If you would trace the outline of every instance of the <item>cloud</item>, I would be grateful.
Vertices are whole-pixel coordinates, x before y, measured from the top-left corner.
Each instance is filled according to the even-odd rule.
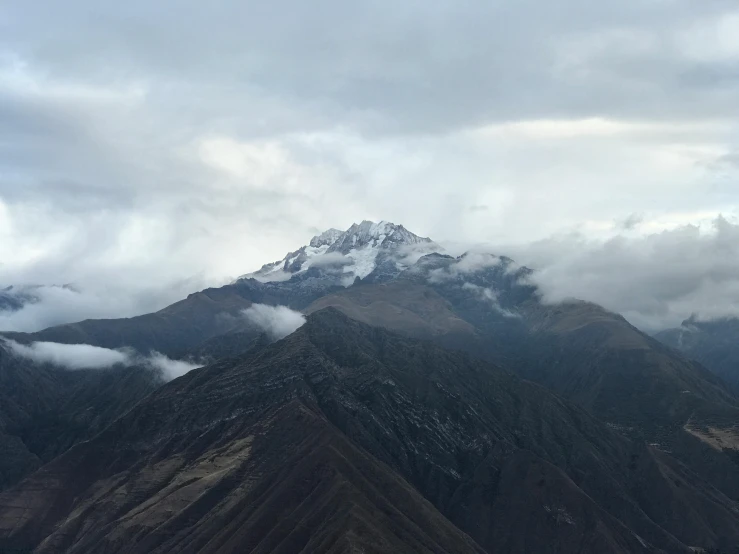
[[[445,253],[446,249],[441,244],[422,242],[415,244],[400,245],[393,250],[393,253],[396,258],[396,262],[403,268],[407,268],[413,265],[422,257],[431,253]]]
[[[626,231],[630,231],[638,228],[640,224],[644,221],[644,214],[632,213],[622,220],[616,222],[617,227]]]
[[[580,234],[561,235],[513,250],[517,260],[535,269],[531,279],[539,288],[547,302],[556,302],[569,298],[577,298],[595,302],[622,314],[635,325],[649,331],[653,331],[676,326],[693,314],[702,319],[739,315],[739,225],[720,217],[705,225],[684,225],[644,236],[628,236],[618,235],[606,240],[592,240]]]
[[[203,287],[204,283],[199,279],[189,279],[172,282],[169,288],[129,282],[124,279],[112,277],[108,282],[94,283],[85,279],[84,289],[51,285],[36,286],[21,288],[16,296],[20,301],[10,309],[0,310],[0,331],[10,331],[33,332],[52,326],[87,319],[129,317],[158,310]],[[100,272],[91,272],[89,278]]]
[[[254,304],[242,312],[245,318],[251,323],[262,330],[275,339],[281,339],[295,331],[305,323],[305,316],[299,312],[290,309],[285,306],[272,306],[261,304]]]
[[[462,286],[462,289],[470,291],[479,296],[481,300],[482,300],[489,304],[492,309],[505,317],[514,318],[520,317],[518,314],[503,308],[500,305],[497,292],[491,288],[479,286],[472,283],[465,282]]]
[[[202,366],[202,364],[181,360],[173,360],[158,352],[153,352],[146,356],[140,354],[131,348],[110,349],[84,344],[68,344],[49,342],[34,342],[28,345],[21,344],[13,340],[5,339],[0,340],[14,354],[40,364],[49,364],[69,370],[100,369],[108,369],[118,365],[123,366],[137,366],[148,367],[160,373],[166,382],[185,374],[192,370]]]
[[[158,352],[154,352],[146,358],[145,363],[161,371],[166,381],[168,381],[184,375],[190,371],[197,368],[202,367],[202,364],[194,363],[182,360],[173,360]]]
[[[501,265],[503,261],[499,256],[483,251],[468,251],[462,255],[453,263],[446,267],[432,270],[429,275],[429,282],[434,283],[440,283],[445,281],[463,279],[465,275],[473,274],[484,269]]]
[[[309,263],[310,267],[329,268],[340,268],[348,265],[352,265],[354,261],[340,252],[330,252],[325,254],[313,257],[309,259]]]
[[[28,345],[24,345],[11,340],[4,340],[5,344],[17,355],[41,364],[47,363],[73,370],[82,369],[91,369],[108,368],[118,364],[130,365],[130,355],[123,350],[114,350],[83,344],[64,344],[49,342],[35,342]]]

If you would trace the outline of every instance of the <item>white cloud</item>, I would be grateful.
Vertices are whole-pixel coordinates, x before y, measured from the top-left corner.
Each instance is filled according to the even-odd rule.
[[[493,311],[497,312],[505,317],[514,318],[520,317],[519,315],[500,306],[498,295],[496,291],[488,287],[484,287],[466,282],[462,285],[462,289],[470,291],[477,295],[490,306]]]
[[[535,269],[531,278],[549,302],[557,302],[571,297],[595,302],[622,314],[635,325],[649,331],[653,331],[676,326],[693,314],[702,319],[739,315],[739,225],[720,217],[703,226],[681,225],[644,236],[620,234],[605,240],[592,239],[580,234],[562,235],[512,250],[517,260]],[[649,227],[648,219],[641,225]]]
[[[439,268],[431,271],[429,277],[429,282],[434,283],[439,283],[450,280],[454,280],[462,278],[466,275],[474,273],[490,267],[494,267],[501,264],[501,258],[496,255],[487,252],[477,251],[468,251],[458,258],[455,262],[444,268]]]
[[[623,136],[632,138],[642,136],[657,136],[669,134],[691,134],[725,130],[727,125],[716,122],[685,122],[669,123],[646,121],[622,121],[597,117],[593,118],[566,120],[525,120],[486,126],[470,131],[485,137],[520,138],[538,140],[612,137]]]
[[[64,344],[49,342],[35,342],[28,345],[24,345],[11,340],[4,340],[5,344],[17,355],[41,364],[48,363],[68,369],[91,369],[108,368],[118,364],[130,365],[130,356],[126,351],[102,348],[85,344]]]
[[[292,333],[305,323],[305,316],[301,313],[290,309],[285,306],[272,306],[261,304],[254,304],[242,312],[244,316],[248,321],[262,330],[275,339],[280,339]]]
[[[174,379],[183,375],[194,369],[202,367],[202,364],[194,363],[182,360],[173,360],[158,352],[154,352],[145,359],[147,364],[160,370],[167,381]]]
[[[131,348],[111,349],[84,344],[68,344],[49,342],[36,342],[26,345],[7,339],[0,339],[5,346],[14,354],[40,364],[50,364],[67,370],[98,369],[108,369],[117,365],[126,366],[139,366],[148,367],[160,372],[163,378],[168,381],[181,376],[203,365],[183,360],[173,360],[158,352],[153,352],[147,356],[143,356]]]
[[[308,263],[310,267],[330,268],[333,267],[340,268],[347,265],[351,265],[355,262],[350,257],[346,256],[340,252],[332,252],[316,256],[309,259]]]
[[[96,283],[86,278],[82,289],[56,286],[34,286],[29,288],[33,298],[17,310],[0,310],[0,331],[10,331],[33,332],[56,325],[89,319],[104,318],[129,317],[155,311],[181,299],[190,293],[204,287],[204,281],[200,279],[183,280],[170,283],[170,287],[161,287],[157,284],[149,285],[123,280],[120,275],[117,281],[115,277]]]

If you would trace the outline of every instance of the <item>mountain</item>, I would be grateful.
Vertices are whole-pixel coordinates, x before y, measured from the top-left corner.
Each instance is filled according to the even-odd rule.
[[[407,266],[409,256],[416,252],[430,253],[442,249],[430,239],[415,235],[402,226],[383,221],[376,223],[369,221],[364,221],[359,224],[354,224],[344,232],[334,229],[330,229],[317,236],[313,237],[308,245],[288,254],[281,260],[265,265],[258,271],[243,276],[239,279],[254,279],[265,282],[286,280],[312,268],[319,268],[325,279],[330,280],[335,284],[351,285],[356,278],[365,279],[371,275],[376,279],[391,278]]]
[[[90,344],[107,348],[131,347],[143,352],[155,350],[170,356],[179,357],[195,348],[199,343],[226,333],[247,332],[255,338],[261,330],[249,326],[242,316],[243,311],[255,303],[283,305],[300,311],[319,297],[344,289],[358,278],[371,282],[390,281],[422,254],[440,248],[429,239],[417,236],[400,225],[365,221],[342,232],[332,229],[313,238],[309,244],[287,255],[284,260],[267,265],[257,272],[243,277],[224,287],[206,289],[155,313],[129,318],[84,321],[56,326],[34,333],[2,333],[7,337],[22,343],[37,341]]]
[[[330,470],[337,480],[324,491],[345,483],[354,492],[335,501],[348,514],[355,500],[362,514],[348,536],[340,525],[318,522],[331,543],[370,549],[354,533],[373,528],[398,551],[398,529],[387,535],[383,512],[396,501],[367,491],[385,489],[403,497],[402,535],[415,537],[431,551],[452,550],[426,527],[435,526],[448,537],[460,532],[485,551],[546,552],[594,551],[596,543],[604,552],[683,551],[686,546],[731,546],[736,539],[733,518],[739,493],[739,402],[732,388],[702,366],[630,325],[624,318],[593,304],[576,300],[556,304],[546,303],[532,281],[532,271],[507,257],[473,251],[454,258],[433,244],[398,225],[364,222],[344,232],[330,230],[278,262],[226,286],[204,290],[154,314],[119,320],[90,320],[33,333],[3,333],[21,343],[44,341],[86,344],[210,360],[210,365],[132,402],[72,440],[53,442],[49,452],[39,450],[51,428],[63,438],[68,419],[57,426],[32,426],[27,434],[7,433],[8,454],[0,459],[11,485],[43,462],[49,464],[26,480],[26,492],[63,478],[82,483],[63,502],[44,496],[33,520],[7,531],[13,545],[21,547],[52,531],[45,524],[68,516],[75,497],[75,515],[98,510],[100,504],[84,491],[112,486],[114,474],[94,473],[98,436],[116,457],[98,471],[126,471],[128,491],[137,491],[145,468],[182,468],[210,452],[230,452],[227,442],[211,442],[209,429],[224,429],[236,436],[228,420],[260,438],[272,400],[276,406],[306,398],[328,384],[340,382],[330,395],[343,407],[334,418],[325,400],[310,399],[312,422],[302,432],[323,437],[356,467],[377,476],[391,469],[382,487],[363,473],[361,483],[330,455],[301,449],[308,444],[283,427],[268,433],[280,453],[267,449],[260,455],[274,464],[293,451]],[[499,412],[467,429],[446,427],[467,440],[450,451],[424,461],[421,454],[451,438],[436,427],[442,407],[417,403],[437,397],[422,387],[429,369],[442,373],[442,366],[424,357],[411,389],[404,389],[397,409],[386,406],[370,384],[372,373],[385,375],[397,387],[399,372],[416,366],[406,353],[426,350],[445,367],[454,368],[475,391],[462,390],[463,383],[444,380],[440,385],[457,400],[444,400],[444,410],[460,401],[483,415],[496,406],[517,416],[506,419]],[[276,346],[243,312],[254,305],[283,306],[309,314],[308,324]],[[557,526],[508,491],[494,502],[476,497],[483,490],[501,494],[509,482],[540,498],[528,479],[540,473],[574,504],[563,504],[564,512],[545,502]],[[87,552],[95,540],[83,529],[116,527],[124,509],[110,496],[108,520],[89,522],[75,516],[53,541],[80,540],[79,552]],[[227,471],[229,482],[216,490],[193,488],[210,500],[180,517],[202,517],[227,497],[262,514],[281,506],[262,508],[230,486],[244,477]],[[130,417],[162,396],[169,399],[152,413],[165,429],[174,429],[173,442]],[[137,426],[157,435],[117,453],[119,426]],[[549,543],[516,544],[511,529],[526,538],[521,522],[529,521]],[[497,437],[484,464],[465,449],[491,435]],[[581,524],[604,534],[567,533],[574,512],[593,516]],[[33,392],[34,379],[9,373],[6,388]],[[395,434],[412,424],[420,427],[397,443],[390,435],[367,429],[370,421]],[[463,491],[437,471],[447,466],[473,484]],[[86,391],[104,405],[116,391],[91,382]],[[162,537],[145,540],[142,552],[176,547]],[[497,367],[513,374],[490,389],[474,375],[506,375]],[[254,419],[214,415],[222,401]],[[59,379],[57,368],[28,368],[36,379]],[[294,474],[293,489],[319,466],[311,466]],[[203,393],[216,404],[188,400],[190,392]],[[319,354],[307,361],[293,340]],[[142,538],[151,534],[135,516],[131,521]],[[567,400],[563,401],[538,386],[520,384],[519,377],[533,381]],[[215,389],[222,377],[235,387],[227,393]],[[185,540],[173,524],[160,532]],[[310,367],[322,367],[316,381],[305,376]],[[233,513],[215,511],[212,517],[231,521]],[[190,420],[200,422],[189,431],[176,426]],[[79,479],[75,472],[80,464],[91,473]],[[240,387],[261,391],[262,397],[248,395]],[[316,493],[324,506],[334,506],[322,493]],[[415,525],[430,542],[410,532]],[[597,426],[583,436],[581,424]],[[56,399],[47,406],[70,406]],[[272,396],[273,386],[288,396]],[[112,552],[125,547],[104,543]],[[515,389],[505,401],[499,394]]]
[[[361,284],[324,296],[305,309],[307,314],[331,306],[355,319],[413,337],[427,339],[446,347],[461,349],[483,359],[491,360],[572,400],[621,433],[668,451],[732,498],[739,498],[739,467],[736,462],[739,451],[739,401],[728,386],[709,371],[634,328],[624,318],[591,303],[576,301],[549,305],[543,302],[529,279],[530,271],[505,257],[471,253],[456,258],[435,254],[424,257],[390,283]]]
[[[739,318],[722,318],[714,320],[704,321],[691,317],[683,322],[679,328],[665,330],[656,334],[656,338],[671,347],[680,351],[690,358],[699,362],[735,387],[739,387]]]
[[[581,409],[486,362],[356,322],[331,308],[312,314],[305,325],[284,340],[217,362],[164,385],[94,438],[75,446],[0,497],[0,547],[36,548],[35,552],[336,552],[672,553],[689,552],[692,546],[726,547],[739,541],[739,506],[662,451],[634,442],[613,431]]]
[[[350,287],[322,297],[305,309],[306,314],[332,305],[355,319],[420,338],[434,338],[449,346],[455,345],[488,359],[506,364],[527,378],[538,381],[592,410],[606,421],[624,425],[669,425],[675,420],[686,421],[699,404],[736,408],[737,400],[724,383],[698,365],[673,352],[632,326],[622,317],[591,303],[576,301],[553,304],[543,303],[535,287],[529,283],[530,270],[505,257],[468,253],[457,258],[436,254],[425,256],[391,282]]]

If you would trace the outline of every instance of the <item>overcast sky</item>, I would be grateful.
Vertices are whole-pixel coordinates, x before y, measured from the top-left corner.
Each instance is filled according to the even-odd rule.
[[[72,283],[93,294],[74,315],[127,315],[160,307],[206,285],[217,284],[283,256],[326,227],[344,228],[361,219],[390,220],[442,242],[503,246],[538,268],[553,298],[573,293],[630,313],[645,326],[671,324],[696,311],[733,311],[739,304],[739,273],[727,265],[727,254],[739,254],[734,242],[739,188],[739,10],[736,0],[574,0],[350,2],[335,0],[101,2],[90,0],[6,1],[0,7],[0,283]]]

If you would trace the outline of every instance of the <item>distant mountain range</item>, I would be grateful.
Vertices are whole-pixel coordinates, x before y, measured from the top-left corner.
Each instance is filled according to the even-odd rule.
[[[706,321],[691,317],[683,322],[679,328],[665,330],[657,334],[656,338],[668,345],[682,352],[687,356],[698,361],[739,390],[739,319],[729,317]]]
[[[688,553],[710,548],[730,552],[739,542],[739,402],[733,387],[695,361],[632,326],[623,318],[587,301],[546,304],[530,280],[531,270],[506,257],[478,251],[451,257],[433,242],[392,223],[362,222],[343,232],[331,229],[285,257],[224,287],[204,290],[156,313],[127,319],[82,321],[33,333],[4,333],[5,339],[24,345],[45,342],[88,345],[203,360],[206,365],[168,383],[144,367],[115,367],[105,370],[67,371],[18,356],[15,349],[0,345],[0,459],[0,550],[83,553],[104,552],[323,552]],[[290,308],[308,316],[304,325],[279,341],[247,314],[257,306]]]

